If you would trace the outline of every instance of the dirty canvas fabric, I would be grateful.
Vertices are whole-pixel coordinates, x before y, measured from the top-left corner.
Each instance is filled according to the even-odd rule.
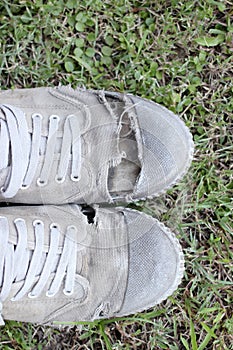
[[[96,91],[59,86],[55,88],[41,88],[6,91],[0,91],[0,201],[22,204],[2,207],[0,217],[0,324],[4,326],[4,320],[12,320],[53,325],[127,315],[145,310],[159,303],[170,296],[180,283],[184,269],[183,253],[175,235],[159,221],[141,212],[121,207],[104,206],[104,203],[129,202],[152,197],[163,193],[183,177],[191,163],[193,152],[193,141],[188,129],[178,116],[156,103],[133,95],[106,91]]]
[[[144,310],[160,302],[172,294],[180,282],[183,272],[183,255],[178,241],[173,233],[155,219],[131,209],[117,208],[104,208],[94,207],[95,213],[92,223],[88,223],[88,218],[76,204],[65,206],[42,206],[2,208],[0,220],[0,238],[1,242],[0,259],[0,323],[4,325],[4,319],[50,324],[82,321],[124,315]]]
[[[21,203],[50,204],[79,203],[95,203],[112,202],[119,200],[128,202],[160,194],[180,179],[185,173],[192,159],[193,147],[191,135],[183,122],[173,113],[153,102],[128,94],[80,89],[74,90],[68,87],[59,87],[55,88],[40,88],[4,91],[0,91],[0,120],[1,126],[0,141],[1,151],[0,170],[1,200]]]

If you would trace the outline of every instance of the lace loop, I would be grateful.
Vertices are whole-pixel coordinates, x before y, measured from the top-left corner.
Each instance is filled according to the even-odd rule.
[[[41,131],[42,127],[42,115],[38,114],[33,114],[32,117],[32,123],[33,129],[31,147],[30,157],[27,170],[22,186],[25,189],[29,187],[35,175],[36,169],[36,167],[38,163],[39,158],[40,140]]]
[[[7,218],[0,216],[0,240],[1,244],[0,257],[0,324],[4,324],[1,314],[2,303],[8,298],[13,284],[20,281],[23,284],[10,301],[18,301],[26,295],[30,298],[36,298],[41,294],[51,278],[51,282],[46,293],[47,297],[52,297],[58,293],[64,281],[64,287],[63,292],[66,296],[70,296],[74,292],[75,281],[82,285],[85,299],[89,291],[89,283],[86,278],[81,276],[76,273],[77,265],[77,256],[80,249],[76,242],[77,228],[74,226],[68,226],[65,234],[62,251],[60,251],[59,243],[60,237],[60,231],[58,226],[54,223],[50,225],[50,236],[49,249],[46,254],[43,249],[45,228],[42,220],[34,220],[33,225],[35,244],[34,249],[29,251],[27,240],[27,227],[24,219],[18,218],[14,221],[17,235],[17,243],[9,243],[9,226]],[[38,268],[42,270],[39,273]]]
[[[65,175],[67,171],[69,163],[69,158],[70,152],[73,156],[72,163],[71,180],[76,181],[80,178],[81,164],[81,145],[80,130],[78,120],[74,115],[69,115],[66,119],[64,126],[63,141],[61,151],[61,158],[58,169],[57,174],[57,181],[62,183],[64,181]]]
[[[9,182],[6,187],[2,189],[3,194],[5,198],[13,197],[18,190],[21,186],[27,168],[29,153],[29,135],[27,131],[27,126],[24,114],[20,109],[6,105],[2,105],[1,108],[4,114],[6,119],[7,133],[5,133],[3,137],[8,139],[7,144],[11,146],[11,157],[9,178]],[[0,151],[4,152],[5,147]],[[11,181],[12,178],[15,181]],[[9,149],[7,152],[9,153]]]
[[[8,167],[9,168],[4,185],[1,190],[2,194],[5,198],[10,198],[15,196],[19,189],[27,189],[32,183],[36,173],[41,151],[42,139],[42,115],[38,113],[32,114],[32,133],[29,132],[26,118],[22,110],[14,106],[3,104],[0,108],[5,118],[0,118],[0,147],[1,151],[0,164],[0,171]],[[61,145],[61,151],[55,180],[58,184],[64,182],[68,171],[69,163],[71,160],[71,173],[70,177],[72,181],[79,181],[81,170],[81,133],[79,123],[79,119],[74,115],[70,115],[65,119]],[[43,157],[43,162],[39,177],[37,180],[37,186],[44,186],[48,183],[52,168],[55,155],[60,119],[58,115],[50,115],[49,120],[47,141],[45,145],[45,151]]]

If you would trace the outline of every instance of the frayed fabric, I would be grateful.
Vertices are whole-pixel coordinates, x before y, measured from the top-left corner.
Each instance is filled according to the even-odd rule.
[[[94,223],[87,219],[85,211],[77,205],[57,206],[43,206],[22,206],[2,208],[0,220],[0,240],[1,244],[0,259],[0,325],[4,325],[4,320],[11,320],[58,326],[71,322],[92,321],[99,319],[126,315],[144,310],[162,301],[174,292],[181,280],[184,268],[182,251],[178,241],[174,234],[157,220],[145,214],[131,209],[121,208],[90,207],[95,213]]]
[[[178,116],[156,103],[132,95],[102,90],[98,91],[81,88],[73,89],[69,86],[59,86],[55,88],[20,89],[0,91],[0,103],[1,107],[0,118],[0,201],[7,200],[14,203],[47,204],[57,204],[72,203],[85,204],[114,202],[119,200],[125,202],[138,200],[159,195],[172,186],[184,176],[191,162],[193,153],[193,144],[192,137],[188,129]],[[121,130],[127,130],[126,134]]]

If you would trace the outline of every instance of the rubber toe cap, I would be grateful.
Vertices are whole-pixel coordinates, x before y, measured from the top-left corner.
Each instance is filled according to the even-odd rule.
[[[182,120],[176,115],[164,107],[151,101],[137,97],[131,96],[137,117],[138,126],[139,155],[142,168],[136,185],[132,199],[138,199],[153,196],[158,194],[170,187],[180,179],[187,171],[193,156],[193,145],[192,136]]]
[[[129,240],[129,269],[128,280],[124,302],[120,311],[120,315],[124,315],[141,311],[151,307],[165,299],[175,291],[182,278],[184,269],[184,264],[183,255],[180,244],[174,234],[167,228],[157,220],[142,213],[125,209],[124,212],[128,226]]]

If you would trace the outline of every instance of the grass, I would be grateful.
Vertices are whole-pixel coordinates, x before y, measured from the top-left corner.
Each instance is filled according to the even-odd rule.
[[[122,0],[116,1],[84,0],[80,2],[73,0],[31,0],[10,1],[2,0],[0,4],[0,88],[29,87],[63,84],[84,85],[89,88],[125,91],[149,98],[164,105],[180,115],[193,132],[196,147],[193,165],[185,179],[162,197],[137,204],[137,208],[158,218],[178,234],[185,253],[186,271],[182,284],[174,295],[160,305],[144,313],[121,319],[107,320],[58,330],[8,321],[0,333],[0,349],[96,349],[113,349],[226,350],[233,349],[233,326],[232,311],[233,297],[232,268],[233,242],[232,238],[233,224],[232,214],[233,208],[232,156],[233,152],[232,118],[233,104],[232,70],[233,52],[233,7],[231,1],[199,0],[164,0],[150,1]]]

